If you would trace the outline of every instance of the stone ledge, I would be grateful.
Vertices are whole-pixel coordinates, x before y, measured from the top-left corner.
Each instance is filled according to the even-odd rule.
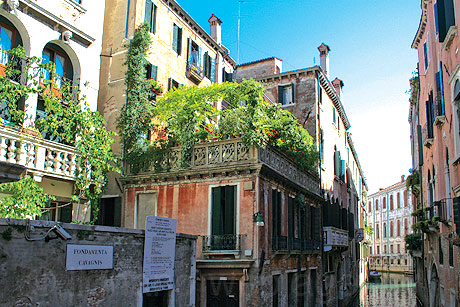
[[[92,225],[83,225],[79,224],[63,223],[52,221],[34,220],[20,219],[4,218],[0,218],[0,226],[26,226],[28,221],[30,221],[30,225],[36,228],[50,228],[59,223],[64,229],[69,230],[80,230],[100,232],[124,233],[127,234],[144,235],[145,231],[141,229],[137,229],[117,227],[110,226]],[[176,236],[177,237],[192,239],[196,240],[199,236],[187,234],[177,233]]]

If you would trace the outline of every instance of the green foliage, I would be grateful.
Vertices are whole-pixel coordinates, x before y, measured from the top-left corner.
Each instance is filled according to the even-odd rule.
[[[145,68],[147,54],[151,40],[147,23],[139,27],[130,43],[126,62],[127,68],[126,78],[127,94],[127,101],[118,121],[118,129],[123,142],[125,162],[130,166],[131,173],[135,173],[153,168],[157,171],[166,170],[170,167],[162,162],[173,146],[180,145],[181,151],[181,167],[188,167],[193,146],[199,142],[241,135],[244,144],[264,147],[268,146],[281,150],[295,160],[302,169],[313,172],[317,165],[318,155],[313,144],[313,140],[306,130],[298,124],[296,118],[290,113],[281,109],[278,105],[269,104],[263,99],[264,87],[253,80],[246,80],[239,84],[226,82],[205,87],[187,86],[169,91],[157,101],[156,106],[149,101],[148,94],[153,85],[146,77]],[[224,110],[219,110],[215,107],[220,101],[224,101],[231,106]],[[155,139],[149,139],[148,134],[154,130],[158,133]]]
[[[373,234],[374,230],[374,228],[366,223],[364,227],[364,232],[365,232],[369,235],[371,236]]]
[[[407,177],[406,182],[406,188],[412,188],[420,184],[420,179],[419,172],[416,170],[412,170],[411,168],[410,172],[411,174]]]
[[[423,239],[421,234],[410,234],[405,236],[406,248],[406,249],[410,251],[414,251],[421,250]]]
[[[247,145],[276,148],[294,158],[301,168],[308,171],[314,171],[317,165],[318,155],[315,149],[312,138],[305,129],[300,126],[295,118],[290,112],[283,110],[277,105],[270,104],[263,99],[264,87],[253,80],[246,80],[239,84],[228,82],[200,88],[194,86],[184,87],[168,92],[158,100],[155,112],[156,118],[165,125],[168,141],[174,144],[180,144],[181,148],[182,166],[185,167],[190,159],[193,146],[201,140],[218,139],[241,135],[243,142]],[[219,110],[212,105],[222,100],[230,105],[227,109]],[[157,140],[153,140],[153,144],[155,148]]]
[[[44,208],[49,201],[54,199],[54,197],[44,193],[44,191],[32,177],[25,175],[20,181],[0,184],[0,192],[11,194],[0,199],[0,217],[5,218],[17,218],[22,219],[28,216],[42,216],[42,208]]]
[[[150,80],[147,79],[145,67],[147,63],[146,58],[151,40],[149,32],[149,25],[144,23],[137,29],[135,34],[129,45],[127,57],[125,64],[127,67],[125,83],[126,87],[127,101],[121,112],[118,122],[118,127],[124,149],[126,161],[131,165],[139,164],[143,165],[150,159],[152,155],[146,143],[146,137],[153,127],[152,121],[153,117],[154,106],[149,100],[149,93],[151,86]]]
[[[96,205],[97,200],[102,194],[106,184],[109,171],[119,172],[117,159],[111,149],[114,134],[106,130],[104,120],[98,112],[91,111],[84,97],[80,97],[79,89],[73,88],[70,84],[63,82],[57,89],[54,80],[44,80],[44,70],[49,70],[51,77],[54,73],[52,63],[42,64],[40,58],[35,57],[27,58],[22,46],[8,51],[8,53],[21,58],[24,64],[23,70],[28,72],[28,80],[34,80],[26,85],[9,81],[9,77],[20,72],[12,61],[7,64],[6,77],[0,77],[0,99],[8,101],[10,112],[17,123],[21,125],[24,119],[24,112],[18,109],[18,101],[33,93],[38,94],[44,101],[47,117],[35,122],[35,127],[27,128],[36,131],[46,131],[64,140],[67,144],[74,146],[79,157],[76,162],[77,178],[75,184],[76,195],[71,198],[75,202],[82,198]],[[36,208],[28,204],[29,215],[41,215],[40,209],[43,205],[44,197],[36,203]],[[21,194],[28,193],[28,189],[22,188],[13,193],[19,193],[17,197]],[[34,189],[33,193],[39,193],[39,198],[43,196],[43,189]],[[17,189],[21,186],[13,184],[12,189]],[[97,213],[98,206],[93,206]],[[40,82],[36,81],[39,75]]]

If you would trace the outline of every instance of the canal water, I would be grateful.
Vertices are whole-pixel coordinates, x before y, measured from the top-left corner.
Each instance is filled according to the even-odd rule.
[[[356,296],[350,307],[420,307],[416,300],[416,285],[413,280],[413,276],[391,273],[382,273],[381,282],[371,282],[367,283],[361,288],[358,296]]]

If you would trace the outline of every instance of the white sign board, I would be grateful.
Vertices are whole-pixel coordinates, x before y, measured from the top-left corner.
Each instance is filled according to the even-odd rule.
[[[144,256],[143,271],[143,293],[153,292],[174,289],[174,264],[175,256],[176,234],[177,221],[178,220],[148,215],[145,230]]]
[[[108,269],[113,269],[113,246],[97,245],[85,245],[67,244],[67,248],[66,267],[67,270],[85,270]]]

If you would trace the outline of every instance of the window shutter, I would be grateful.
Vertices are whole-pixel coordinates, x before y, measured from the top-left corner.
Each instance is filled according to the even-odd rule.
[[[212,82],[216,82],[215,78],[216,62],[215,58],[211,58],[210,60],[211,64],[210,72],[211,80]]]
[[[233,80],[233,73],[227,73],[227,80],[225,81],[232,82]]]
[[[428,66],[428,57],[427,46],[427,42],[425,42],[423,47],[424,55],[425,71],[426,73]]]
[[[222,82],[226,82],[227,80],[227,73],[224,67],[222,70]]]
[[[283,104],[281,105],[285,104],[283,102],[283,89],[284,87],[280,85],[278,85],[278,103]]]
[[[189,65],[191,65],[192,61],[192,42],[191,38],[187,38],[187,60]]]
[[[178,50],[177,51],[178,55],[181,55],[182,45],[182,29],[178,27],[177,34],[177,42],[178,48],[177,46]]]
[[[204,77],[208,77],[209,79],[208,72],[208,52],[206,51],[203,56],[203,68],[202,73]]]
[[[200,46],[197,48],[199,48],[198,51],[198,68],[202,69],[202,58],[201,60],[202,54],[202,50]]]
[[[235,187],[233,186],[225,186],[224,189],[224,205],[225,207],[223,211],[224,234],[235,234]]]
[[[172,78],[170,78],[172,77],[168,78],[168,91],[172,89]]]
[[[154,35],[156,31],[156,12],[157,8],[155,4],[153,4],[152,16],[151,27],[151,31]]]
[[[157,80],[157,73],[158,67],[154,65],[152,65],[152,71],[151,76],[156,82]]]
[[[178,52],[178,29],[179,29],[174,23],[173,28],[173,35],[172,48],[177,54]]]
[[[340,152],[336,151],[334,153],[334,175],[339,176],[340,172],[340,160],[339,153]]]
[[[153,30],[151,26],[152,24],[152,20],[153,4],[151,0],[146,0],[145,7],[145,17],[144,21],[150,26],[150,32],[153,32]]]
[[[345,174],[346,170],[345,161],[343,160],[341,160],[341,164],[340,175],[342,181],[345,181]]]
[[[444,95],[443,84],[443,65],[441,60],[439,63],[439,87],[438,89],[440,97],[440,104],[441,114],[444,115],[445,115]]]
[[[438,3],[435,3],[434,6],[434,13],[435,21],[436,33],[438,36],[439,32],[439,25],[438,8]]]
[[[442,0],[437,0],[437,18],[439,38],[439,42],[443,42],[447,33],[448,29],[446,26],[445,6],[445,2],[449,2],[449,0],[446,1]]]
[[[222,215],[222,206],[221,187],[215,187],[217,188],[212,188],[212,213],[211,211],[212,217],[212,226],[211,224],[212,231],[211,235],[221,235],[223,234]]]
[[[456,225],[456,231],[459,236],[460,234],[460,197],[457,197],[453,199],[454,218],[454,221]]]
[[[296,103],[296,85],[294,81],[292,84],[292,103]]]

